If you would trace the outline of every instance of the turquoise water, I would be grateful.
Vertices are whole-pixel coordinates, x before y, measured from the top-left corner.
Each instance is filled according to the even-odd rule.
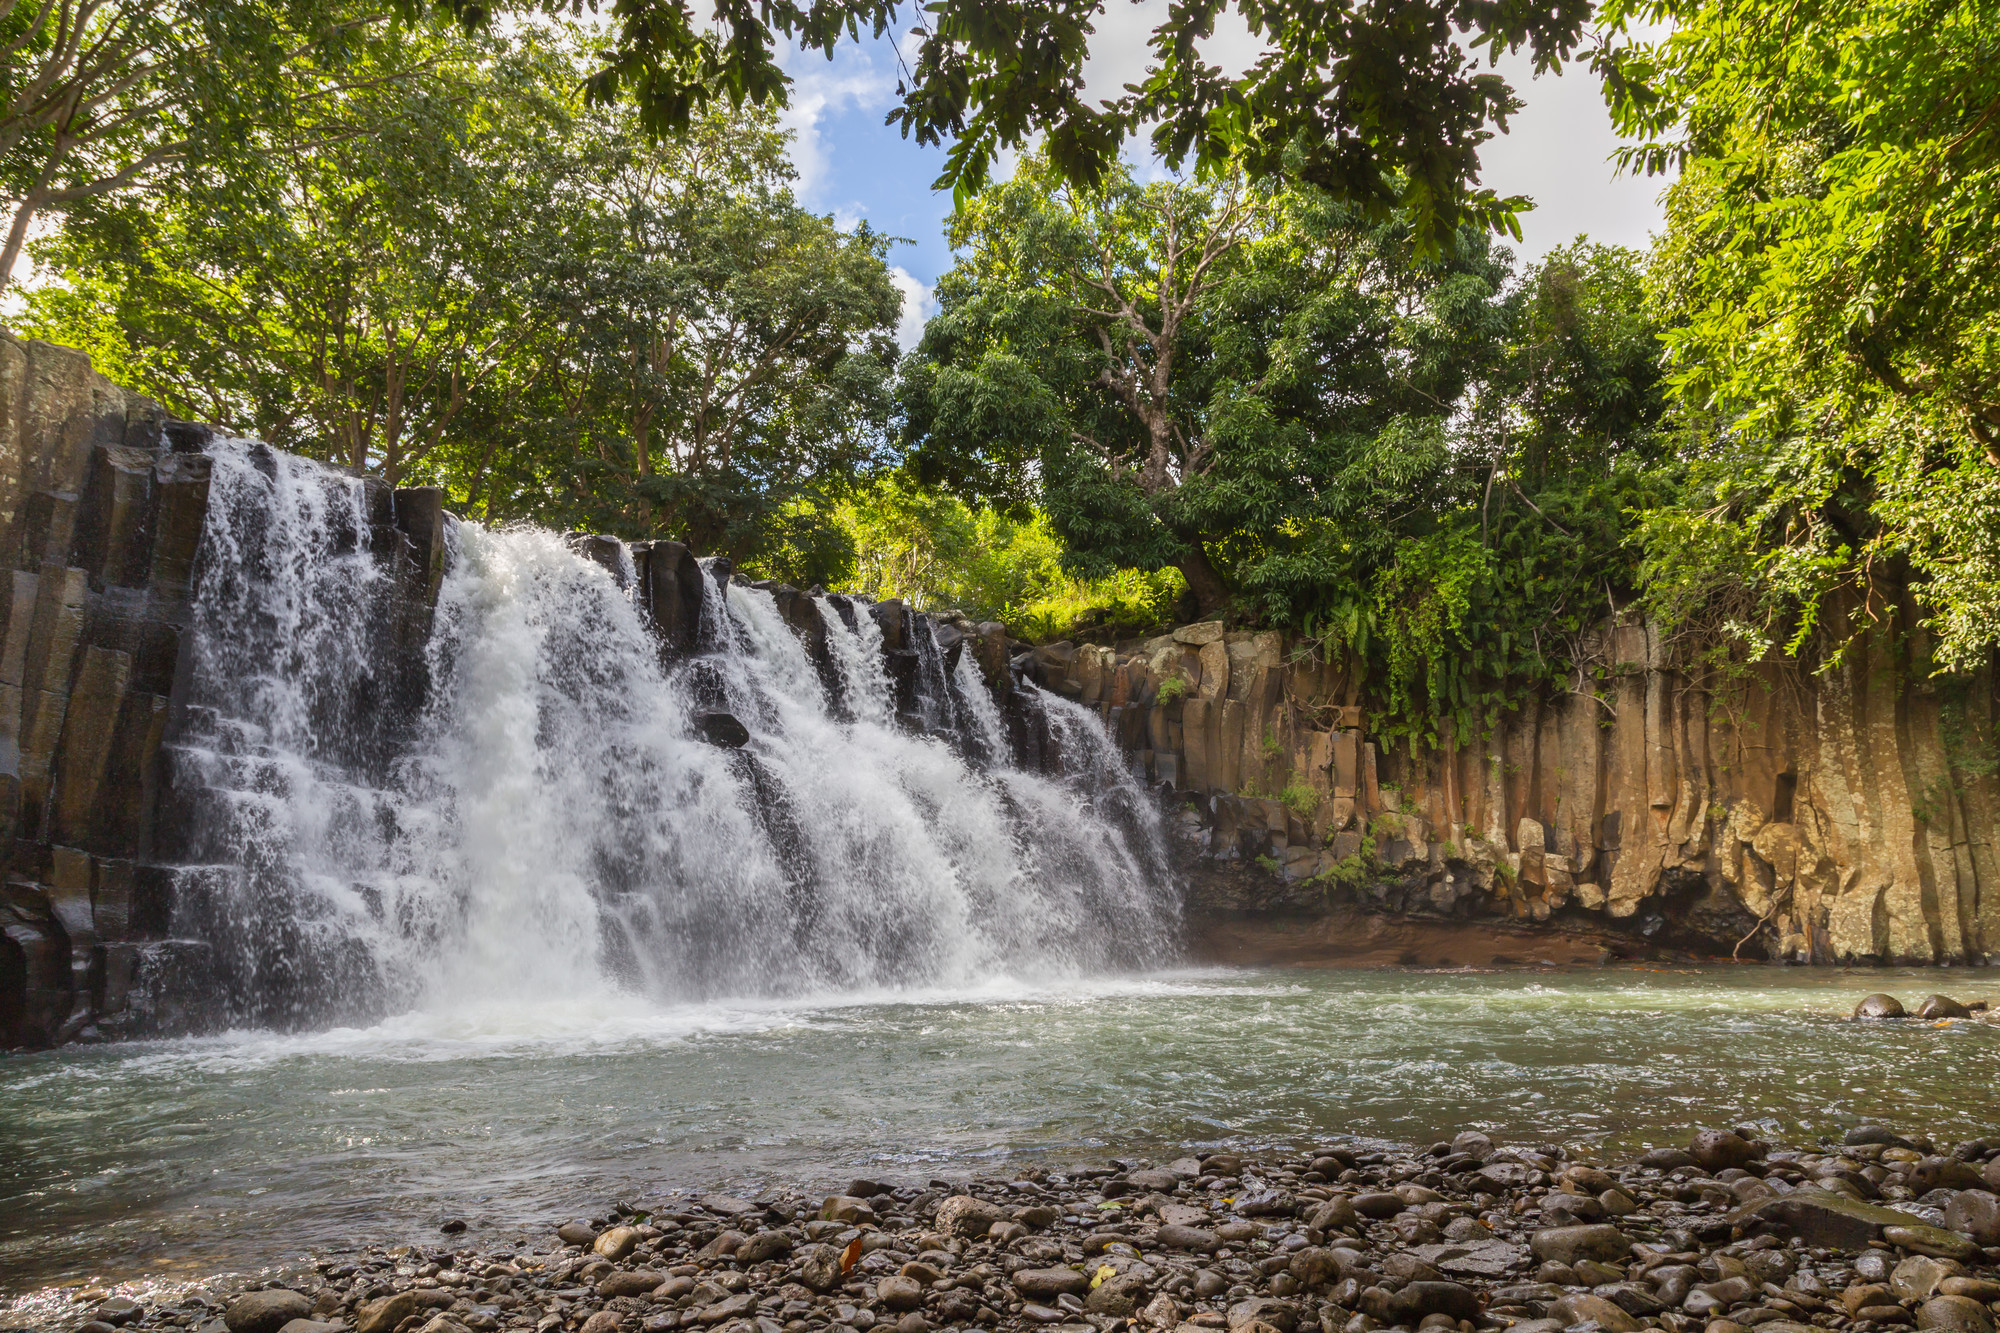
[[[1835,1131],[1867,1118],[1962,1138],[2000,1131],[2000,1029],[1978,1021],[1941,1026],[1843,1022],[1860,995],[1885,988],[1911,1003],[1932,990],[2000,1001],[2000,972],[1843,972],[1747,968],[1679,971],[1617,968],[1583,972],[1201,971],[1053,987],[994,983],[969,992],[840,997],[823,1002],[658,1009],[529,999],[514,1007],[413,1014],[370,1029],[86,1048],[0,1058],[0,1291],[17,1294],[60,1280],[205,1273],[285,1262],[321,1244],[434,1237],[443,1216],[467,1218],[477,1242],[622,1198],[678,1186],[754,1188],[778,1178],[836,1182],[858,1172],[910,1179],[1005,1171],[1012,1162],[1154,1155],[1188,1144],[1276,1145],[1356,1139],[1427,1143],[1472,1125],[1513,1141],[1628,1147],[1682,1139],[1694,1126],[1758,1120],[1789,1137]]]

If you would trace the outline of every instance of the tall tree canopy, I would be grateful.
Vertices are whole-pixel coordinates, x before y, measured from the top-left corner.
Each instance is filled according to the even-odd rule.
[[[1504,126],[1519,103],[1504,78],[1482,67],[1478,58],[1526,48],[1540,73],[1571,57],[1592,14],[1590,0],[1401,0],[1397,3],[1304,0],[1174,0],[1149,40],[1154,60],[1142,82],[1094,106],[1084,98],[1084,70],[1094,29],[1109,0],[935,0],[912,7],[917,45],[889,120],[922,143],[950,143],[941,185],[965,194],[983,186],[996,153],[1041,136],[1050,166],[1073,185],[1092,186],[1113,177],[1124,140],[1149,127],[1153,149],[1174,166],[1238,164],[1256,177],[1297,177],[1380,216],[1399,206],[1426,247],[1440,244],[1461,224],[1518,230],[1513,217],[1525,200],[1500,197],[1478,184],[1478,147]],[[894,33],[902,11],[895,0],[719,0],[705,16],[681,0],[615,0],[612,37],[590,86],[602,100],[630,94],[648,128],[676,133],[717,100],[764,105],[782,102],[788,80],[777,61],[779,39],[831,56],[844,41]],[[1201,45],[1225,15],[1237,16],[1265,46],[1252,68],[1233,78],[1205,58]],[[435,5],[477,25],[497,10],[572,11],[578,0],[398,0],[407,14]]]
[[[1649,549],[1662,609],[1680,616],[1717,597],[1733,605],[1722,620],[1754,656],[1772,639],[1806,647],[1828,593],[1865,586],[1877,572],[1907,568],[1931,613],[1941,664],[1964,669],[1985,661],[2000,638],[2000,90],[2000,7],[1988,0],[1757,3],[1753,0],[1613,0],[1608,19],[1673,25],[1670,35],[1605,53],[1608,84],[1622,129],[1645,140],[1631,155],[1636,166],[1682,171],[1669,194],[1669,227],[1654,268],[1658,301],[1668,321],[1673,385],[1695,466],[1687,504],[1655,516]]]
[[[842,486],[880,461],[900,300],[884,262],[885,238],[804,211],[790,196],[781,137],[769,116],[714,114],[669,141],[640,134],[628,107],[580,108],[580,39],[558,30],[468,41],[447,30],[374,23],[342,53],[339,86],[163,177],[143,200],[108,199],[36,249],[47,279],[28,299],[30,330],[89,350],[110,375],[158,397],[174,412],[255,432],[284,447],[404,482],[438,481],[461,512],[642,535],[669,533],[748,557],[772,542],[798,542],[795,497],[819,485]],[[329,70],[313,64],[294,73],[324,90]]]
[[[1026,159],[1013,178],[967,204],[953,224],[962,259],[939,284],[940,310],[901,373],[907,463],[915,477],[990,503],[1045,507],[1079,573],[1173,565],[1185,574],[1195,615],[1233,609],[1323,633],[1363,659],[1409,719],[1456,716],[1468,726],[1511,691],[1569,668],[1578,632],[1632,591],[1626,513],[1656,487],[1657,341],[1633,255],[1584,244],[1555,254],[1517,281],[1508,258],[1468,227],[1441,256],[1425,257],[1404,222],[1379,223],[1309,187],[1257,188],[1237,178],[1141,185],[1122,172],[1098,190],[1077,190],[1041,159]]]

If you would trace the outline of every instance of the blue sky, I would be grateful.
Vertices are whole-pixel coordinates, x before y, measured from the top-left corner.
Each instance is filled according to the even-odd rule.
[[[910,239],[890,255],[905,293],[904,342],[912,342],[930,305],[930,287],[952,261],[941,230],[951,199],[927,188],[942,170],[943,150],[921,148],[881,122],[894,101],[897,63],[893,46],[884,41],[842,48],[835,60],[795,53],[784,63],[795,81],[786,122],[795,133],[793,156],[801,202],[850,223],[865,218],[876,230]],[[1582,67],[1559,77],[1529,78],[1526,61],[1503,59],[1500,67],[1527,102],[1508,134],[1488,144],[1482,155],[1484,181],[1503,193],[1528,194],[1538,206],[1523,219],[1522,255],[1532,258],[1583,233],[1606,242],[1642,247],[1659,224],[1658,181],[1616,177],[1607,159],[1618,143],[1602,104],[1597,81]],[[1143,41],[1164,1],[1114,2],[1100,26],[1087,76],[1090,96],[1109,96],[1141,72],[1147,53]],[[1247,33],[1217,32],[1210,56],[1226,68],[1246,64],[1256,50]]]

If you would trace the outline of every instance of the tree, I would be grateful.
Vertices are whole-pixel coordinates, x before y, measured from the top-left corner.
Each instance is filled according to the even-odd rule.
[[[228,142],[272,111],[267,91],[284,65],[316,47],[338,47],[352,27],[378,21],[381,16],[326,0],[0,0],[0,184],[9,218],[0,251],[0,287],[6,286],[35,222],[44,215],[133,189],[168,167]]]
[[[1306,187],[1257,191],[1239,182],[1136,184],[1124,178],[1097,192],[1076,192],[1033,158],[955,219],[962,259],[939,284],[940,309],[901,374],[910,471],[980,502],[1045,507],[1078,574],[1172,565],[1187,572],[1199,612],[1303,628],[1354,659],[1389,705],[1385,727],[1432,730],[1453,719],[1465,735],[1576,664],[1584,629],[1632,592],[1628,511],[1658,504],[1659,360],[1636,255],[1578,243],[1514,278],[1510,259],[1469,228],[1442,254],[1425,255],[1409,229]]]
[[[1124,96],[1092,107],[1081,91],[1089,41],[1107,0],[936,0],[918,8],[918,47],[889,120],[923,143],[953,142],[940,186],[968,194],[984,186],[995,153],[1041,135],[1052,169],[1071,184],[1090,187],[1113,179],[1126,136],[1152,125],[1153,149],[1177,167],[1191,160],[1206,170],[1239,163],[1257,177],[1296,176],[1381,216],[1401,207],[1426,249],[1444,243],[1461,224],[1513,230],[1523,198],[1502,199],[1477,185],[1478,149],[1519,105],[1503,77],[1480,70],[1474,54],[1528,49],[1538,72],[1556,67],[1576,49],[1593,7],[1585,0],[1540,0],[1501,6],[1474,0],[1414,0],[1388,5],[1295,0],[1175,0],[1149,41],[1157,63]],[[788,80],[775,62],[778,37],[831,56],[843,41],[890,33],[899,19],[896,0],[771,0],[755,5],[720,0],[706,19],[680,0],[616,0],[614,34],[590,87],[604,101],[629,93],[652,133],[678,133],[714,102],[781,104]],[[1198,43],[1232,10],[1267,44],[1263,56],[1240,78],[1229,78],[1202,58]],[[410,14],[432,3],[475,25],[496,9],[569,11],[576,0],[398,0]]]
[[[1686,508],[1658,515],[1648,540],[1669,601],[1727,568],[1726,584],[1750,573],[1763,586],[1758,614],[1738,623],[1753,655],[1774,639],[1802,651],[1815,640],[1821,605],[1837,589],[1866,589],[1878,573],[1906,567],[1931,615],[1940,664],[1964,670],[1985,661],[2000,638],[2000,214],[2000,66],[1992,57],[1998,9],[1988,0],[1918,5],[1885,0],[1839,5],[1807,0],[1778,9],[1737,0],[1619,0],[1605,11],[1612,23],[1670,23],[1670,36],[1609,48],[1599,56],[1620,128],[1645,140],[1629,157],[1637,169],[1682,171],[1668,195],[1669,227],[1655,266],[1657,299],[1668,321],[1672,392],[1689,445],[1692,485]],[[1737,538],[1716,545],[1716,524],[1734,526]]]
[[[285,99],[294,112],[160,181],[145,206],[114,200],[75,220],[35,252],[50,279],[29,295],[29,328],[90,350],[104,368],[185,416],[229,423],[285,447],[403,483],[438,482],[462,512],[643,536],[669,534],[746,558],[766,550],[814,551],[838,536],[820,506],[798,501],[876,468],[884,437],[900,300],[884,261],[887,239],[864,228],[849,232],[797,206],[772,113],[714,114],[670,141],[643,136],[629,108],[579,106],[580,39],[565,27],[466,40],[452,30],[381,26],[350,45],[333,71],[303,60],[291,71],[303,87],[338,92]]]

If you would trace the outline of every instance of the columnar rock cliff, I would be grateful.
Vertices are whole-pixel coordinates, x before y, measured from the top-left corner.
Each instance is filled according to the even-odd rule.
[[[1509,716],[1489,739],[1458,749],[1378,745],[1360,692],[1342,670],[1277,632],[1240,633],[1208,621],[1114,648],[1060,643],[1035,650],[1033,668],[1046,686],[1100,709],[1135,763],[1185,797],[1185,825],[1205,863],[1245,862],[1265,873],[1207,877],[1207,911],[1309,914],[1341,900],[1419,914],[1612,927],[1652,945],[1797,961],[1977,961],[2000,951],[2000,788],[1993,771],[1996,700],[1991,675],[1942,687],[1910,669],[1923,637],[1908,599],[1848,609],[1863,630],[1841,666],[1813,677],[1775,666],[1709,691],[1668,666],[1659,639],[1644,623],[1606,623],[1596,647],[1605,675]]]

